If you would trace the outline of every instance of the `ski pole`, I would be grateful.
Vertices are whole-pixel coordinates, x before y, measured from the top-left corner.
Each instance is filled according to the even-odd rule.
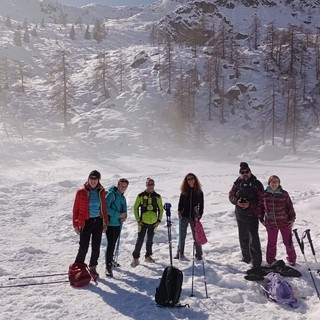
[[[122,223],[120,227],[120,231],[117,241],[116,248],[114,253],[113,260],[114,264],[113,262],[114,267],[117,267],[118,265],[119,250],[120,246],[120,242],[122,227]]]
[[[316,258],[316,255],[312,240],[311,238],[310,229],[306,229],[308,230],[304,230],[306,231],[304,232],[307,237],[308,240],[311,248],[312,252],[313,255],[318,269],[317,268],[317,273],[320,274],[320,268],[318,262]]]
[[[68,280],[58,280],[56,281],[52,281],[36,283],[30,283],[20,284],[8,285],[0,286],[0,289],[5,288],[23,287],[29,286],[44,285],[57,284],[62,283],[66,283],[70,281]]]
[[[180,261],[181,257],[181,241],[182,243],[181,238],[181,230],[182,228],[181,217],[179,217],[179,227],[178,242],[178,256]]]
[[[313,284],[317,294],[317,296],[320,300],[320,297],[318,289],[315,282],[314,277],[313,278],[312,272],[308,264],[308,262],[305,255],[304,251],[304,247],[303,238],[300,240],[299,236],[297,232],[297,229],[294,229],[293,231],[295,235],[295,236],[300,248],[305,261],[307,268],[308,271],[312,280]]]
[[[203,272],[204,282],[205,288],[206,298],[209,298],[207,288],[206,276],[205,269],[204,260],[202,259]]]
[[[67,273],[49,273],[51,274],[35,275],[26,276],[14,277],[9,277],[8,280],[12,280],[25,279],[40,278],[45,277],[58,276],[63,275],[67,275]]]
[[[195,297],[194,292],[193,294],[194,280],[194,271],[195,259],[194,254],[195,248],[195,244],[193,241],[193,250],[192,254],[193,256],[192,271],[192,285],[190,297]]]
[[[169,203],[165,203],[164,205],[165,213],[166,211],[167,225],[168,237],[169,245],[170,263],[171,267],[173,265],[172,258],[172,251],[171,234],[171,212],[170,207],[171,209],[171,204]]]

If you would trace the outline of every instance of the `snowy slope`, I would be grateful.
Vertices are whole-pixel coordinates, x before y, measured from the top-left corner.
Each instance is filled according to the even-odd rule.
[[[297,245],[298,261],[297,267],[303,274],[302,279],[288,279],[296,291],[301,306],[296,310],[267,301],[259,292],[257,286],[243,278],[248,265],[241,264],[236,223],[232,206],[228,200],[228,192],[237,176],[240,160],[248,161],[253,172],[265,186],[271,173],[279,175],[283,186],[292,197],[297,214],[296,226],[300,234],[310,227],[316,250],[320,251],[319,184],[319,166],[320,134],[317,130],[301,144],[296,155],[291,155],[291,150],[280,146],[258,146],[250,142],[243,129],[234,125],[227,127],[218,122],[210,123],[211,129],[197,139],[189,132],[184,138],[171,128],[178,125],[170,112],[172,98],[158,89],[158,76],[154,66],[158,61],[158,48],[151,46],[148,40],[151,24],[173,11],[180,2],[159,1],[131,16],[130,8],[121,8],[130,18],[107,20],[108,38],[100,44],[82,39],[84,30],[76,26],[76,41],[69,40],[70,23],[65,27],[46,22],[45,28],[39,28],[37,37],[29,44],[19,48],[13,44],[14,27],[8,31],[1,25],[1,57],[10,57],[13,71],[16,62],[22,61],[28,65],[29,75],[26,81],[26,93],[18,92],[19,80],[11,83],[8,90],[1,92],[1,107],[5,106],[7,131],[1,126],[0,143],[0,202],[1,206],[0,260],[1,320],[40,319],[219,319],[287,319],[318,320],[319,302],[302,256]],[[190,304],[190,308],[164,309],[155,307],[154,294],[163,270],[169,263],[166,225],[164,220],[155,235],[154,251],[155,265],[143,263],[135,269],[130,266],[137,228],[133,215],[132,208],[136,195],[143,190],[146,177],[151,176],[156,180],[156,190],[162,195],[164,202],[171,202],[173,218],[172,234],[174,252],[177,245],[178,232],[176,215],[180,184],[187,172],[194,172],[202,182],[205,198],[205,211],[203,222],[209,242],[204,247],[206,281],[210,298],[206,299],[202,264],[195,262],[194,298],[190,297],[192,282],[192,244],[189,233],[187,240],[186,261],[174,262],[184,273],[184,278],[181,302]],[[98,269],[102,277],[97,286],[91,285],[81,289],[73,289],[68,283],[19,287],[5,287],[27,283],[36,284],[42,281],[66,280],[66,276],[9,280],[9,278],[51,273],[65,273],[75,257],[78,247],[78,238],[72,228],[72,206],[76,190],[81,186],[93,168],[102,172],[102,185],[109,187],[121,177],[129,178],[130,184],[126,194],[129,206],[129,217],[124,226],[121,237],[120,259],[121,267],[115,270],[115,279],[105,279],[104,274],[104,260],[105,238],[102,246]],[[76,89],[71,124],[72,135],[64,136],[60,119],[50,113],[48,74],[53,54],[60,49],[66,50],[72,70],[72,81]],[[92,82],[97,54],[107,50],[112,69],[116,66],[121,52],[126,62],[125,87],[123,93],[111,88],[112,98],[102,102]],[[9,12],[15,26],[28,15],[29,23],[41,21],[42,16],[36,6],[36,1],[28,1],[28,8],[21,9],[24,2],[0,1],[0,12],[3,22]],[[140,68],[133,69],[129,66],[143,50],[149,58]],[[181,49],[177,58],[185,65],[192,64],[191,54]],[[317,269],[310,248],[306,245],[306,254],[312,268]],[[261,225],[260,232],[264,257],[266,244],[266,232]],[[279,240],[277,259],[285,259],[284,248]],[[100,8],[87,16],[90,21],[105,9]],[[246,17],[241,7],[233,19]],[[69,9],[76,17],[78,9]],[[247,73],[247,79],[258,81]],[[319,277],[315,275],[316,283],[320,287]],[[205,123],[197,119],[199,128]],[[240,116],[232,124],[242,121]],[[238,27],[245,28],[240,22]]]

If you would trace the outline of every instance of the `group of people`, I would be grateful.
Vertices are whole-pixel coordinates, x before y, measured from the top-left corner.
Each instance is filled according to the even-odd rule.
[[[254,176],[246,162],[240,162],[239,176],[234,183],[229,193],[229,200],[235,207],[235,214],[238,227],[239,239],[243,262],[252,264],[253,269],[260,271],[262,260],[262,254],[259,233],[259,220],[266,228],[268,237],[266,255],[266,262],[271,265],[276,261],[276,255],[278,234],[280,230],[287,254],[287,260],[290,265],[294,265],[296,261],[296,254],[292,239],[292,227],[296,217],[290,195],[281,187],[279,176],[273,175],[269,178],[267,187],[264,191],[262,183]],[[119,179],[118,183],[106,191],[100,182],[101,174],[97,170],[93,170],[81,189],[77,191],[73,208],[73,226],[76,233],[80,236],[79,247],[75,262],[84,264],[91,240],[91,255],[89,265],[90,271],[95,277],[99,276],[96,269],[100,252],[100,247],[103,233],[105,233],[107,241],[105,259],[107,276],[113,276],[112,270],[117,241],[120,236],[122,225],[127,219],[127,203],[124,194],[129,184],[128,180],[124,178]],[[145,262],[154,263],[152,250],[154,234],[163,217],[163,207],[161,195],[155,192],[155,180],[147,177],[145,190],[137,195],[133,208],[138,230],[138,235],[134,250],[132,254],[133,259],[131,265],[134,267],[140,264],[140,253],[147,233]],[[189,172],[184,178],[180,188],[181,193],[178,204],[179,230],[179,239],[176,259],[183,259],[188,226],[190,225],[194,243],[195,253],[194,257],[198,260],[203,260],[202,246],[195,241],[195,232],[194,227],[196,219],[201,219],[204,211],[204,196],[201,184],[195,174]]]
[[[253,270],[254,268],[258,274],[261,267],[262,259],[262,254],[258,228],[259,230],[259,221],[265,226],[267,233],[266,261],[270,265],[276,262],[277,244],[278,235],[280,231],[286,249],[287,257],[287,262],[294,267],[297,258],[292,238],[292,227],[296,217],[292,202],[288,192],[283,189],[280,183],[280,178],[275,175],[270,176],[268,180],[268,185],[265,190],[262,184],[252,173],[246,162],[240,162],[239,176],[234,183],[229,193],[229,200],[235,207],[235,213],[238,227],[239,239],[243,262],[252,264]]]
[[[105,233],[107,241],[105,258],[106,268],[105,272],[107,276],[113,276],[112,270],[114,257],[116,249],[116,244],[120,235],[123,222],[127,220],[127,203],[124,194],[129,184],[128,180],[124,178],[119,179],[117,186],[112,186],[106,191],[100,182],[101,178],[101,173],[94,169],[89,175],[87,180],[81,189],[77,191],[73,208],[73,226],[75,231],[80,237],[78,253],[74,262],[83,264],[91,242],[91,256],[89,264],[89,268],[91,272],[95,277],[99,276],[96,269],[100,252],[100,247],[102,239],[102,234]],[[147,178],[146,183],[146,189],[138,195],[133,206],[135,219],[138,227],[138,235],[134,250],[132,254],[133,258],[131,265],[134,267],[139,265],[140,253],[147,233],[146,245],[145,262],[153,263],[152,252],[154,234],[163,217],[163,205],[161,195],[154,191],[155,181],[151,178]],[[200,219],[203,213],[203,194],[200,183],[195,175],[191,173],[184,178],[181,188],[181,193],[178,208],[181,230],[179,240],[179,245],[176,258],[183,258],[184,252],[185,240],[189,223],[194,234],[194,219]],[[196,258],[202,260],[202,248],[195,241],[196,254]]]

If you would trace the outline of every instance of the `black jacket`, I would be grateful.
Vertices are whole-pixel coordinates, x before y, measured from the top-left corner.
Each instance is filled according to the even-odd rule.
[[[261,218],[262,213],[263,199],[263,195],[264,189],[262,183],[253,175],[251,175],[250,179],[246,181],[239,177],[234,183],[232,188],[229,193],[229,199],[231,203],[235,205],[235,211],[237,219],[257,218]],[[245,209],[240,208],[237,204],[237,202],[240,198],[244,198],[245,200],[249,202],[249,207]]]
[[[201,193],[195,193],[193,189],[191,189],[189,193],[185,194],[181,193],[180,196],[178,206],[178,211],[181,212],[182,217],[186,217],[194,220],[195,216],[195,213],[194,208],[198,206],[199,204],[199,210],[200,218],[202,217],[204,208],[204,196],[202,191],[199,192]]]

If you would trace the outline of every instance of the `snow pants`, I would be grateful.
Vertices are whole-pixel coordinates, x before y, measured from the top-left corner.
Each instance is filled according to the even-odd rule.
[[[280,230],[280,232],[282,236],[282,239],[286,249],[287,257],[287,261],[294,264],[296,261],[296,254],[293,243],[292,236],[292,228],[290,227],[284,227],[276,228],[266,227],[268,236],[267,248],[266,257],[266,261],[270,264],[272,264],[276,259],[278,234]]]
[[[237,219],[240,246],[242,254],[242,258],[246,261],[250,262],[251,260],[253,268],[260,268],[262,261],[262,256],[260,240],[258,231],[259,227],[259,220],[254,217],[250,219]]]
[[[142,246],[144,241],[145,235],[147,232],[146,248],[146,252],[145,257],[152,256],[152,250],[154,234],[155,228],[153,224],[143,224],[141,227],[140,231],[138,233],[138,237],[133,254],[132,253],[134,259],[136,259],[140,258],[140,254]]]

